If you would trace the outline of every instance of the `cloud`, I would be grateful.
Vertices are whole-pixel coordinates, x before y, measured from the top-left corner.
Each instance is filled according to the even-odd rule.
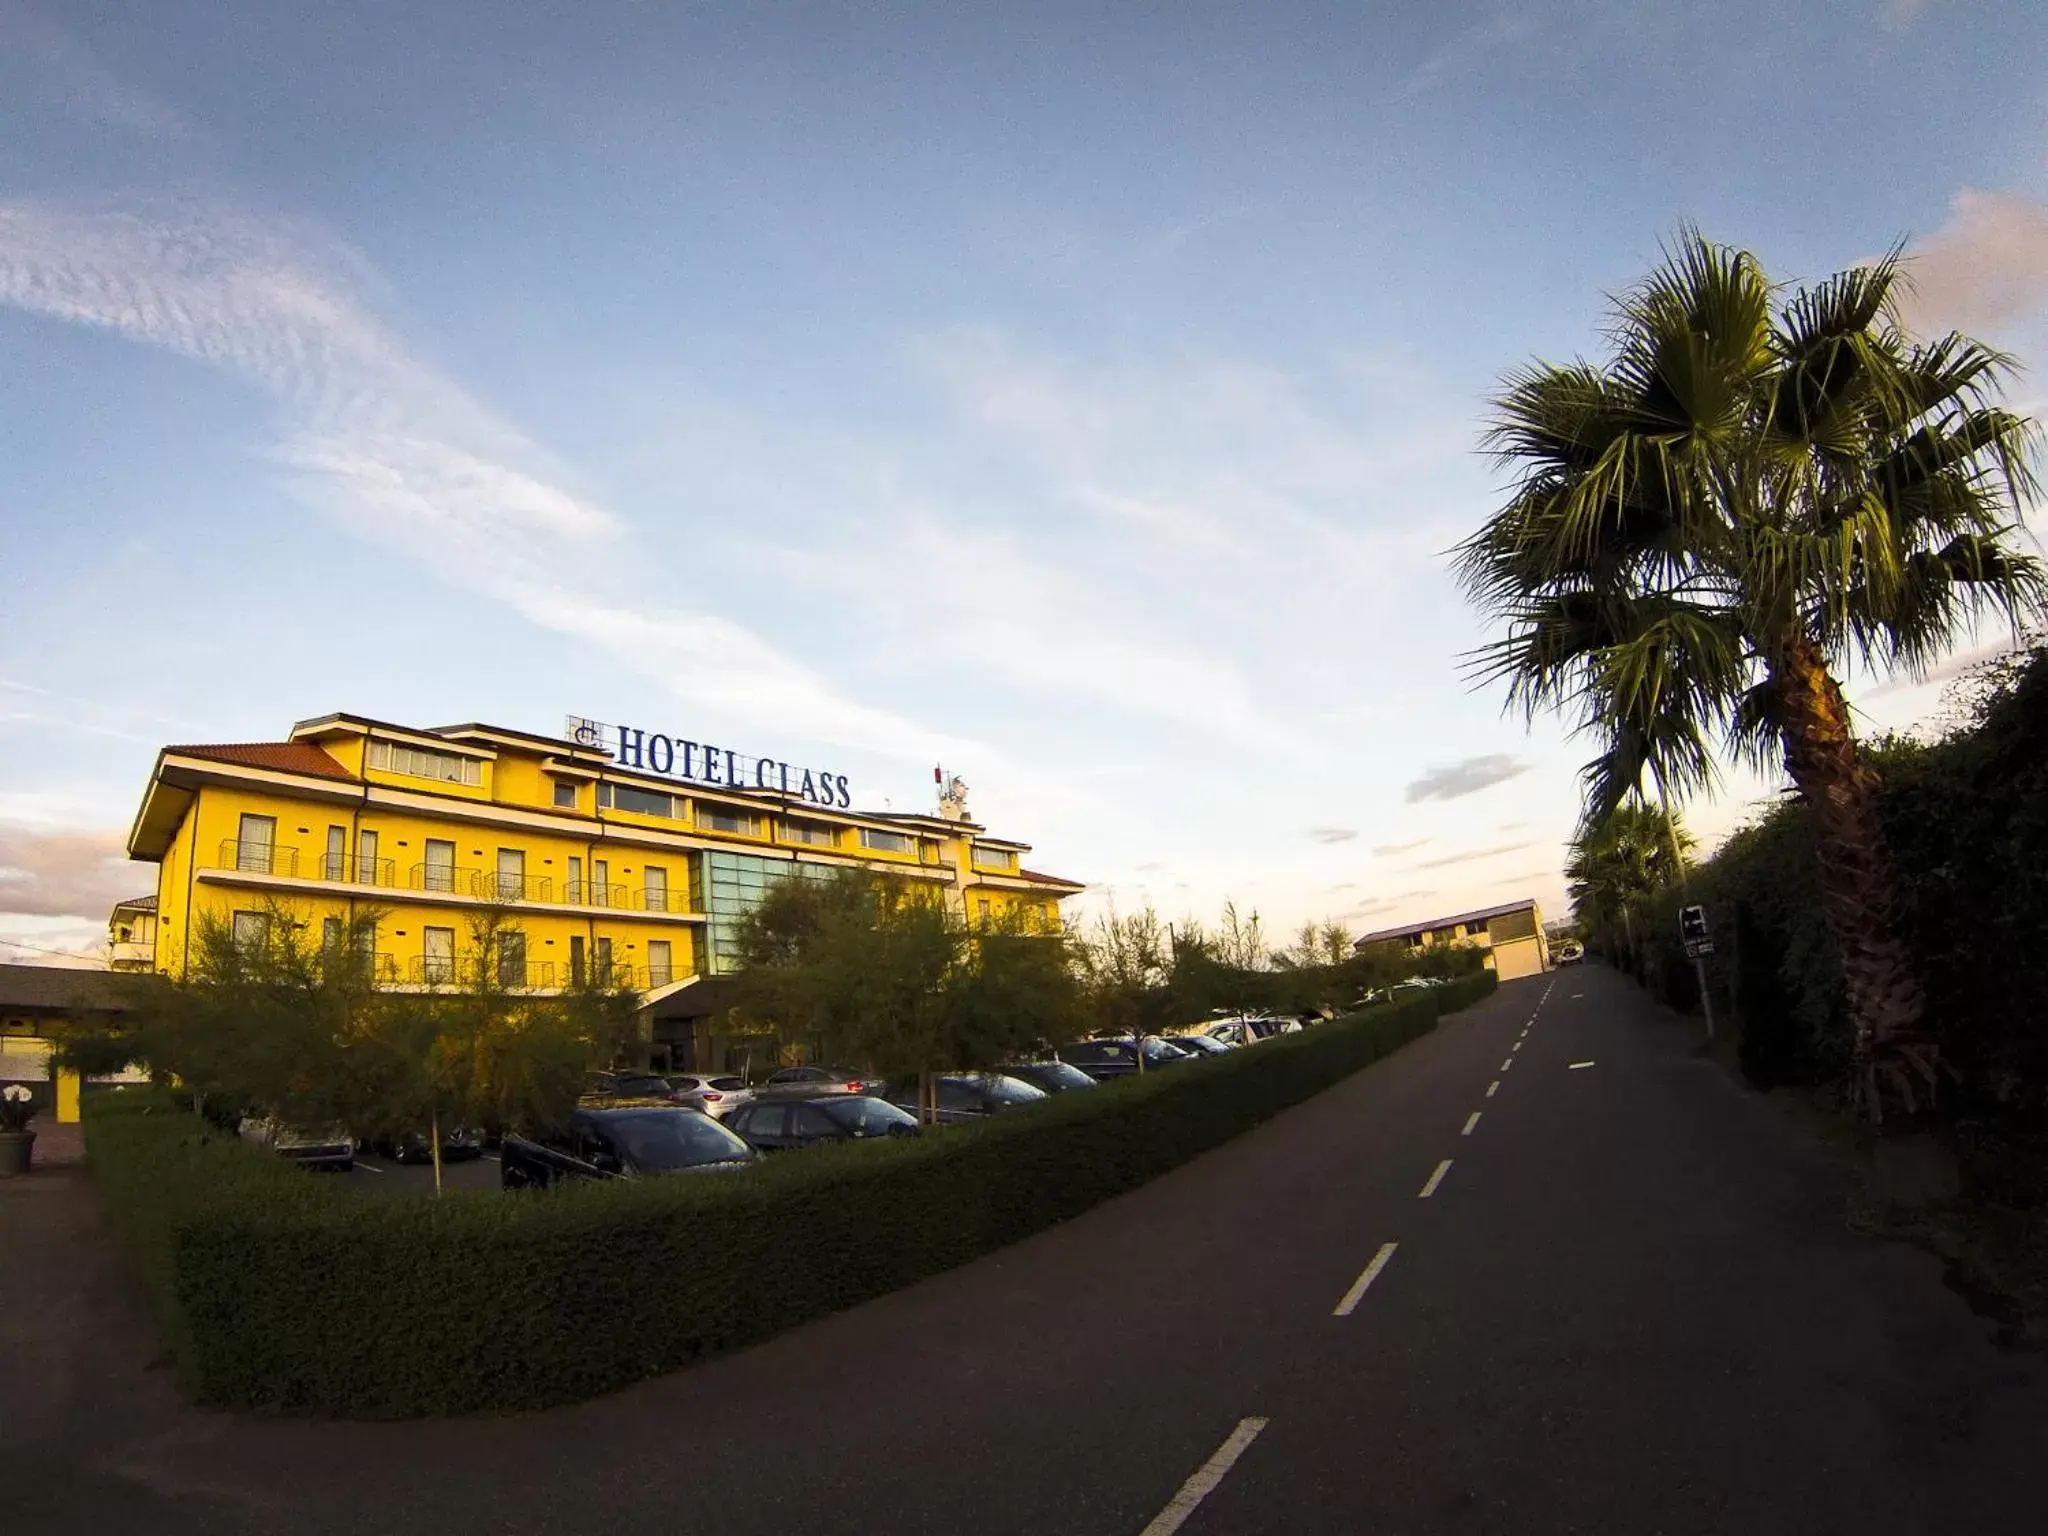
[[[1474,794],[1526,772],[1529,765],[1506,754],[1490,754],[1466,759],[1448,766],[1434,767],[1406,787],[1405,800],[1410,803],[1438,800],[1449,801]]]
[[[114,125],[149,137],[180,138],[190,132],[181,115],[146,93],[124,83],[97,62],[86,47],[65,30],[20,6],[0,0],[0,57],[12,54],[33,67],[22,72],[32,88],[56,97],[65,111],[80,120]]]
[[[17,826],[0,826],[0,915],[89,919],[102,923],[115,902],[153,890],[156,869],[127,860],[122,834],[110,831],[86,832],[47,831]]]
[[[1418,869],[1434,869],[1487,859],[1536,846],[1531,840],[1464,852],[1418,863]]]
[[[1329,826],[1317,826],[1307,829],[1306,835],[1311,840],[1320,844],[1336,844],[1356,840],[1359,835],[1357,829]]]
[[[1422,847],[1433,841],[1428,836],[1404,842],[1375,845],[1371,851],[1375,857],[1388,857],[1411,851]]]
[[[1952,197],[1948,221],[1909,253],[1910,290],[1901,305],[1907,322],[1918,331],[1994,330],[2048,308],[2048,208],[2009,193],[1964,189]]]
[[[1928,5],[1931,0],[1887,0],[1877,18],[1880,29],[1890,32],[1906,31]]]
[[[418,357],[362,301],[371,276],[357,258],[308,229],[205,203],[68,204],[0,200],[0,303],[59,320],[111,331],[241,375],[259,385],[279,405],[282,435],[274,456],[300,495],[345,528],[507,606],[538,626],[584,640],[630,670],[735,720],[799,730],[823,741],[919,760],[992,754],[849,697],[749,629],[719,615],[640,600],[616,573],[636,565],[627,531],[613,514],[575,490],[549,456]]]

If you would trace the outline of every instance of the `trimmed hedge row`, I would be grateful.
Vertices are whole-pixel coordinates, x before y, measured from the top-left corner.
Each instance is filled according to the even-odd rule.
[[[246,1147],[156,1094],[102,1096],[90,1103],[85,1136],[106,1206],[150,1285],[187,1388],[200,1402],[374,1416],[527,1409],[589,1397],[765,1337],[952,1267],[1079,1213],[1245,1131],[1432,1029],[1438,1017],[1493,990],[1488,972],[1419,998],[1373,1009],[1248,1050],[1057,1098],[1028,1112],[918,1140],[821,1148],[734,1175],[628,1181],[515,1196],[452,1193],[440,1199],[372,1199]]]

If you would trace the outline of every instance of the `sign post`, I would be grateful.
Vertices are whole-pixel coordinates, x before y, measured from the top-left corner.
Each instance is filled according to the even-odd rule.
[[[1686,954],[1694,965],[1705,1022],[1707,1038],[1710,1043],[1715,1037],[1714,1016],[1705,959],[1714,953],[1714,942],[1710,933],[1704,908],[1697,904],[1684,906],[1679,913],[1680,932]]]

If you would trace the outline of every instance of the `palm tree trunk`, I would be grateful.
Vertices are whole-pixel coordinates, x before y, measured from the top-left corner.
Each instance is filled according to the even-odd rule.
[[[1886,1097],[1895,1097],[1909,1116],[1931,1107],[1937,1081],[1938,1049],[1923,1033],[1924,993],[1897,919],[1896,876],[1880,820],[1877,776],[1861,758],[1852,732],[1847,703],[1818,646],[1802,634],[1786,647],[1773,673],[1782,723],[1785,767],[1809,806],[1827,924],[1840,952],[1854,1044],[1853,1070],[1873,1123],[1883,1123]]]

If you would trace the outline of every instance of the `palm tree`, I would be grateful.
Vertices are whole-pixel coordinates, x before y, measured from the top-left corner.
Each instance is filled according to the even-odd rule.
[[[1850,663],[1919,672],[1990,612],[2018,626],[2044,609],[2043,569],[2014,546],[2034,495],[2035,426],[1995,403],[2014,360],[1958,333],[1922,342],[1903,331],[1895,305],[1902,279],[1898,254],[1784,295],[1749,253],[1711,244],[1688,228],[1643,283],[1615,300],[1606,361],[1532,365],[1506,379],[1487,444],[1516,480],[1506,504],[1456,552],[1467,592],[1508,630],[1474,657],[1479,676],[1505,682],[1523,709],[1574,708],[1602,746],[1588,770],[1587,826],[1596,826],[1650,774],[1661,801],[1711,784],[1716,740],[1760,767],[1776,756],[1808,804],[1831,931],[1842,953],[1859,1088],[1874,1119],[1895,1094],[1910,1114],[1932,1101],[1940,1059],[1922,1031],[1923,989],[1897,922],[1893,866],[1881,831],[1875,774],[1859,752],[1839,677]]]
[[[1611,939],[1618,927],[1632,958],[1635,950],[1634,909],[1665,887],[1682,879],[1695,842],[1673,813],[1632,800],[1619,806],[1599,825],[1583,829],[1573,843],[1565,870],[1574,917],[1588,933]]]

